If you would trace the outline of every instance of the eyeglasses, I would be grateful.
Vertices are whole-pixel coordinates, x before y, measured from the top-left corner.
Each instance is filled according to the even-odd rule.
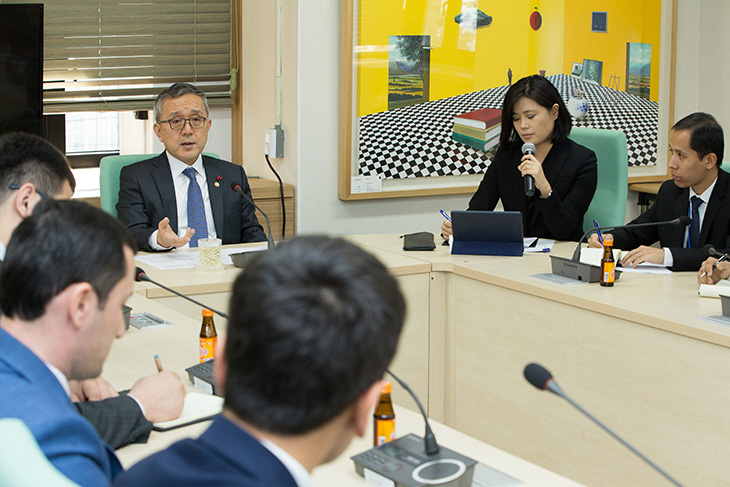
[[[195,116],[190,118],[174,118],[157,122],[161,124],[168,122],[172,130],[182,130],[186,123],[189,122],[191,127],[195,129],[199,129],[204,126],[207,119],[206,117]]]
[[[48,195],[41,191],[36,188],[35,191],[38,194],[43,198],[47,199],[51,199]],[[15,190],[19,190],[21,186],[16,184],[10,184],[8,189]]]

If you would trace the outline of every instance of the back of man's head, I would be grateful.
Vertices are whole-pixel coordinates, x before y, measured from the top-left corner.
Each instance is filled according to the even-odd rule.
[[[35,208],[32,215],[24,220],[14,231],[10,240],[0,275],[0,307],[5,315],[28,321],[42,316],[49,302],[71,284],[85,282],[91,284],[99,299],[99,306],[103,307],[113,287],[124,277],[127,272],[124,247],[136,251],[135,241],[127,229],[117,220],[98,209],[84,203],[69,201],[42,200]]]
[[[396,350],[405,315],[405,303],[397,282],[377,259],[360,248],[343,240],[324,237],[301,237],[282,244],[255,260],[236,280],[231,298],[229,327],[225,350],[227,366],[225,389],[225,407],[241,419],[257,428],[273,433],[297,435],[309,432],[333,419],[351,405],[377,381],[381,379]]]
[[[724,139],[723,130],[715,118],[715,117],[707,113],[699,112],[695,112],[683,118],[674,124],[671,130],[678,131],[683,131],[687,130],[691,132],[690,144],[690,148],[695,151],[700,159],[711,153],[715,154],[717,158],[717,167],[720,168],[724,155]]]
[[[0,136],[0,203],[6,200],[12,192],[11,185],[19,186],[25,183],[32,183],[37,190],[51,197],[58,195],[62,190],[64,182],[68,182],[72,192],[75,188],[76,182],[65,156],[53,145],[41,138],[33,135],[21,133],[10,133]]]

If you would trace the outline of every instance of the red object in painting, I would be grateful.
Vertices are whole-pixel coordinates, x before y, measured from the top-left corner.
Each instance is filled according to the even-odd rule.
[[[542,18],[541,14],[537,11],[535,11],[531,13],[529,21],[530,23],[531,28],[536,31],[541,27],[542,23]]]

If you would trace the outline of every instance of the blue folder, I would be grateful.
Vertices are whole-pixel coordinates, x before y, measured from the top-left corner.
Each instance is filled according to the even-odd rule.
[[[524,246],[522,216],[521,212],[473,211],[452,211],[451,216],[452,220],[453,240],[451,254],[515,256],[522,256]]]

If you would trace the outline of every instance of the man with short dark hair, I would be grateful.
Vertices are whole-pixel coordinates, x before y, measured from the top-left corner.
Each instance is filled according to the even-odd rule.
[[[381,379],[395,352],[404,320],[405,303],[396,281],[378,260],[360,248],[343,240],[323,237],[300,237],[269,251],[249,265],[235,282],[230,302],[230,318],[227,337],[220,342],[215,367],[216,381],[224,390],[224,411],[199,438],[182,441],[134,466],[117,478],[116,487],[172,485],[179,487],[205,485],[249,487],[303,487],[312,485],[310,473],[314,468],[338,457],[355,435],[363,436],[382,387]]]
[[[123,225],[108,215],[84,203],[46,199],[38,204],[32,215],[21,222],[15,230],[7,248],[6,259],[0,272],[0,305],[4,311],[0,322],[0,418],[19,418],[29,427],[41,449],[55,467],[72,480],[82,486],[101,487],[108,485],[121,468],[111,448],[102,441],[91,424],[80,415],[71,401],[68,381],[90,379],[99,375],[114,338],[122,337],[125,330],[122,306],[133,290],[135,242]]]
[[[120,188],[117,209],[119,217],[133,233],[141,250],[158,251],[190,246],[195,247],[200,238],[220,238],[223,244],[264,241],[266,237],[256,218],[254,206],[241,195],[231,189],[231,183],[236,182],[250,199],[251,195],[244,167],[215,158],[202,155],[212,123],[205,94],[193,85],[185,83],[176,83],[161,93],[156,100],[154,112],[155,118],[154,131],[167,150],[159,156],[124,167],[120,174]]]
[[[664,265],[675,271],[696,271],[708,256],[706,248],[713,246],[718,249],[730,249],[730,176],[720,168],[724,153],[724,138],[722,128],[714,117],[706,113],[697,112],[689,115],[677,122],[670,131],[669,144],[670,159],[668,165],[673,179],[662,184],[654,204],[644,213],[630,223],[664,222],[686,215],[692,219],[692,223],[686,227],[668,225],[637,228],[616,229],[611,232],[616,248],[630,250],[621,261],[622,266],[636,265],[645,262]],[[593,234],[588,242],[591,247],[601,247],[598,236]],[[661,248],[649,247],[658,240]]]
[[[113,387],[101,377],[83,381],[70,381],[71,396],[80,412],[93,424],[103,439],[113,447],[118,448],[132,442],[142,442],[147,440],[152,428],[151,420],[158,421],[176,418],[181,409],[184,397],[184,389],[178,379],[170,372],[141,378],[127,394],[119,395]],[[75,188],[75,179],[66,158],[58,149],[39,137],[20,133],[10,133],[0,136],[0,264],[5,258],[5,250],[13,231],[33,210],[37,203],[44,199],[70,199]]]

